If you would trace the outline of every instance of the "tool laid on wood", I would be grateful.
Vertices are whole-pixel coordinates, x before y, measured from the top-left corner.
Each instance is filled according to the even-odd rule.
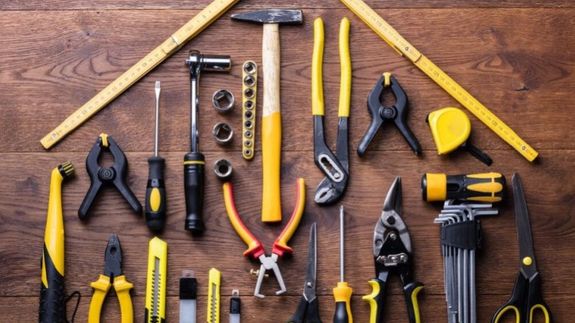
[[[165,322],[166,316],[166,311],[167,259],[167,243],[155,236],[149,243],[146,288],[144,322],[147,323],[161,323]]]
[[[218,122],[213,126],[212,130],[212,134],[214,138],[219,145],[226,145],[230,144],[233,138],[234,132],[232,128],[228,123],[222,122]]]
[[[70,133],[116,98],[153,69],[178,50],[190,40],[196,36],[240,0],[214,0],[161,44],[153,50],[102,90],[67,118],[56,128],[42,138],[41,143],[45,149],[49,149],[63,138]]]
[[[279,24],[298,25],[303,23],[303,15],[302,10],[272,9],[242,13],[232,15],[232,19],[237,20],[263,24],[262,55],[262,64],[264,85],[262,123],[261,127],[263,180],[262,197],[262,222],[279,222],[282,218],[280,183],[281,149],[281,136],[282,132],[280,104],[280,51]]]
[[[437,84],[472,113],[481,121],[529,161],[533,161],[537,157],[538,153],[522,139],[508,126],[487,108],[461,86],[438,67],[406,40],[389,24],[362,0],[340,0],[345,5],[400,55],[407,58]]]
[[[530,323],[534,322],[537,312],[543,315],[545,323],[550,323],[553,321],[550,309],[543,299],[541,287],[541,277],[536,265],[532,234],[529,214],[522,183],[519,175],[515,173],[512,178],[516,224],[519,244],[520,266],[519,272],[511,297],[508,302],[499,308],[494,315],[491,321],[493,323],[498,323],[506,316],[514,315],[517,323]]]
[[[374,230],[373,251],[375,266],[376,277],[368,282],[372,288],[372,293],[362,298],[370,304],[370,323],[378,323],[383,322],[383,310],[385,298],[385,288],[390,274],[398,274],[401,279],[410,323],[421,323],[418,300],[417,296],[423,288],[423,284],[415,280],[413,269],[413,255],[410,234],[401,216],[401,204],[402,200],[401,177],[396,177],[387,194],[381,215],[377,222]]]
[[[482,247],[481,223],[478,219],[483,216],[494,216],[498,214],[498,209],[492,208],[492,204],[459,204],[453,200],[449,200],[444,203],[442,211],[433,223],[441,224],[441,240],[444,268],[445,290],[449,323],[477,323],[476,305],[476,250]]]
[[[233,172],[233,168],[231,163],[229,160],[225,159],[218,159],[214,164],[214,172],[218,179],[225,181],[229,180],[231,177]]]
[[[239,294],[239,290],[235,289],[233,290],[232,291],[232,295],[230,299],[229,321],[229,323],[240,323],[241,315],[241,300]]]
[[[225,89],[220,89],[215,92],[212,96],[212,104],[216,111],[220,113],[227,113],[231,111],[234,107],[235,103],[235,98],[229,90]]]
[[[104,273],[100,275],[97,281],[91,283],[91,286],[94,290],[90,304],[88,323],[99,323],[103,304],[110,288],[113,287],[115,291],[120,305],[121,319],[121,323],[131,323],[134,321],[133,316],[133,308],[130,291],[133,287],[132,283],[128,282],[122,270],[122,252],[120,242],[117,235],[113,234],[109,239],[105,252],[104,260],[105,258]]]
[[[184,156],[184,181],[186,209],[185,229],[196,235],[201,234],[205,229],[203,218],[203,211],[205,163],[205,157],[199,150],[199,135],[198,131],[199,111],[199,88],[200,76],[202,72],[229,72],[232,64],[230,56],[220,55],[205,55],[201,54],[197,51],[190,51],[189,56],[185,63],[189,66],[190,80],[190,152]]]
[[[179,284],[179,323],[196,323],[197,299],[197,280],[194,271],[190,270],[184,270],[180,279]]]
[[[39,308],[39,323],[63,323],[67,322],[66,311],[66,305],[65,282],[64,276],[65,270],[65,263],[64,220],[62,206],[62,185],[64,181],[74,176],[74,166],[69,162],[64,162],[51,171],[50,189],[42,256],[41,271],[41,286]]]
[[[285,286],[277,260],[286,253],[290,254],[293,253],[293,249],[287,245],[288,242],[295,232],[301,220],[305,205],[305,184],[304,180],[300,178],[297,182],[296,199],[295,208],[288,222],[278,237],[274,242],[271,256],[266,255],[263,244],[251,233],[242,220],[235,206],[232,185],[229,181],[223,184],[224,201],[228,217],[235,231],[242,240],[249,248],[243,252],[244,256],[257,260],[261,263],[260,268],[256,273],[258,277],[254,292],[254,296],[261,298],[266,297],[260,291],[263,280],[268,270],[272,270],[280,287],[276,295],[284,294],[287,290]]]
[[[371,118],[370,126],[362,138],[358,147],[357,152],[359,156],[363,156],[380,128],[382,127],[385,121],[393,121],[395,125],[416,155],[420,155],[422,150],[418,140],[412,132],[407,124],[408,99],[406,94],[397,80],[392,74],[385,72],[380,78],[370,93],[367,100],[367,105]],[[395,103],[391,106],[385,106],[383,102],[383,95],[386,90],[390,90],[395,98]]]
[[[351,308],[351,299],[353,290],[345,280],[344,278],[345,266],[344,247],[345,243],[344,236],[344,226],[345,222],[344,215],[344,208],[342,204],[340,208],[340,280],[337,285],[333,290],[334,297],[336,304],[336,308],[333,320],[334,323],[353,323],[353,320]]]
[[[319,302],[316,294],[317,278],[317,225],[315,222],[311,225],[308,252],[308,258],[303,294],[297,307],[296,311],[287,323],[321,323],[319,312]]]
[[[257,81],[258,76],[257,71],[257,64],[253,61],[245,61],[242,67],[242,129],[242,155],[244,159],[249,160],[253,159],[254,155],[256,121]]]
[[[155,86],[155,125],[154,148],[154,155],[148,159],[149,168],[149,172],[146,191],[145,204],[145,213],[146,223],[149,229],[154,232],[162,231],[165,226],[166,220],[166,195],[164,179],[164,174],[165,162],[164,158],[160,157],[158,153],[159,131],[159,101],[161,88],[160,81],[156,81]]]
[[[211,268],[209,271],[208,296],[207,313],[207,323],[220,323],[220,296],[221,276],[221,272],[215,268]]]
[[[462,175],[449,175],[442,173],[427,173],[422,176],[421,185],[423,200],[430,202],[452,200],[475,202],[495,203],[501,201],[505,192],[506,180],[504,176],[499,173],[492,172],[485,173]]]
[[[347,186],[349,175],[348,130],[348,122],[350,111],[352,69],[349,48],[349,37],[350,23],[347,18],[343,18],[340,25],[339,40],[340,65],[341,69],[340,92],[338,116],[338,127],[335,156],[326,143],[324,127],[324,111],[323,78],[324,24],[322,18],[317,18],[314,22],[314,45],[312,63],[312,109],[314,128],[314,159],[315,163],[325,176],[316,189],[315,202],[321,205],[336,203],[343,195]]]
[[[99,137],[87,156],[86,163],[86,168],[91,180],[91,185],[79,209],[78,213],[80,220],[85,220],[88,218],[90,209],[96,197],[104,186],[114,186],[121,194],[131,207],[136,214],[141,215],[142,211],[142,207],[137,198],[129,187],[126,181],[128,170],[128,163],[124,153],[114,139],[103,132]],[[109,167],[100,167],[99,162],[100,156],[105,152],[110,152],[115,162]]]
[[[467,151],[476,158],[488,166],[492,165],[492,159],[484,152],[470,143],[469,138],[471,131],[471,124],[469,119],[465,113],[459,109],[451,107],[447,107],[432,112],[428,115],[426,120],[430,127],[435,144],[439,155],[447,154],[459,148]]]

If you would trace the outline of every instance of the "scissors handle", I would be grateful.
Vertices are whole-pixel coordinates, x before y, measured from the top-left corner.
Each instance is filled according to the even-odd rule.
[[[502,318],[508,315],[514,315],[516,323],[534,323],[535,312],[540,311],[543,315],[544,319],[544,323],[553,323],[550,309],[543,300],[541,290],[541,281],[539,273],[537,273],[529,279],[524,277],[522,273],[519,273],[511,297],[508,302],[499,308],[492,317],[491,323],[499,323]]]

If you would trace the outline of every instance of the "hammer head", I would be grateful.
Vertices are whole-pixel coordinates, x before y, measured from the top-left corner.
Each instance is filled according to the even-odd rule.
[[[297,25],[303,23],[303,14],[301,10],[287,9],[269,9],[265,10],[234,14],[230,17],[234,20],[243,21],[255,23],[266,24],[278,24]]]

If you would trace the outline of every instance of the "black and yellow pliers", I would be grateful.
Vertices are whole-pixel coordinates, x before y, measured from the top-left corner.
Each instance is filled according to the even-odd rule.
[[[109,239],[105,253],[105,260],[104,273],[100,275],[98,280],[90,284],[94,290],[90,304],[89,311],[89,316],[88,323],[99,323],[102,306],[109,290],[113,286],[120,304],[121,318],[122,323],[133,323],[133,308],[130,291],[134,287],[131,283],[127,281],[122,271],[122,255],[121,246],[117,235],[113,234]]]
[[[338,128],[335,155],[325,142],[324,119],[324,104],[322,71],[323,67],[324,33],[324,26],[322,18],[317,18],[314,22],[314,44],[312,62],[312,110],[314,126],[314,161],[318,168],[324,173],[325,177],[317,187],[314,199],[317,204],[324,205],[333,204],[341,198],[346,189],[349,177],[348,130],[348,122],[350,111],[352,69],[349,47],[349,39],[350,23],[347,18],[343,18],[340,25],[339,38],[339,49],[341,73],[338,118]]]
[[[370,323],[378,323],[383,322],[383,309],[386,284],[390,274],[399,274],[402,284],[410,323],[421,323],[417,294],[423,289],[423,284],[415,280],[412,268],[413,258],[410,235],[408,230],[400,215],[400,209],[402,197],[400,177],[396,177],[386,197],[382,213],[375,227],[374,234],[373,251],[376,273],[376,277],[368,282],[372,288],[372,293],[362,298],[370,304]]]

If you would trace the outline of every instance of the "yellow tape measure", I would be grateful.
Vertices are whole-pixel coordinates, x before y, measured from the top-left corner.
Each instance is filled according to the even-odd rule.
[[[414,47],[406,40],[389,24],[362,0],[340,0],[344,4],[377,34],[401,55],[406,57],[410,60],[429,77],[449,94],[472,113],[481,121],[516,150],[529,161],[533,161],[538,156],[538,152],[534,149],[522,139],[508,126],[468,92]]]
[[[50,148],[92,116],[103,108],[167,58],[173,54],[187,42],[193,38],[240,0],[215,0],[206,7],[173,34],[160,45],[135,64],[67,118],[57,127],[41,139],[42,146],[46,149]]]

